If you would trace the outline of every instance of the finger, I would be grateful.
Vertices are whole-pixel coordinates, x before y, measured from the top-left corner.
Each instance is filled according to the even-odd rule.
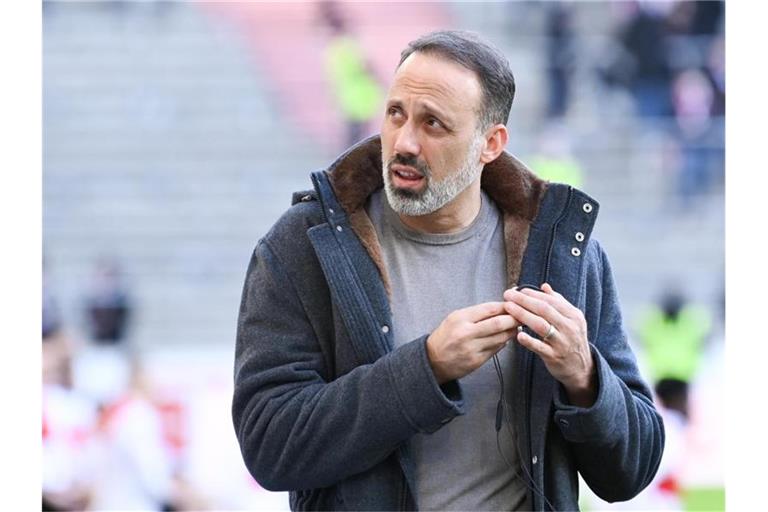
[[[554,348],[545,342],[536,339],[524,332],[519,332],[517,335],[517,340],[522,346],[544,358],[554,358],[555,356]]]
[[[515,302],[507,302],[505,305],[507,312],[520,322],[522,324],[527,326],[542,337],[546,335],[549,330],[549,326],[554,324],[550,321],[539,316],[526,309]]]
[[[460,310],[463,318],[473,323],[476,323],[489,318],[506,313],[505,312],[503,302],[487,302],[468,307]]]
[[[481,321],[475,324],[474,325],[474,337],[480,338],[492,335],[503,331],[515,329],[520,323],[513,317],[504,311],[504,313]]]
[[[565,323],[566,317],[559,312],[558,310],[545,300],[537,298],[543,294],[535,292],[540,295],[534,296],[524,293],[529,290],[512,292],[511,297],[512,302],[517,304],[534,314],[545,319],[548,322],[552,324],[556,327],[560,327]],[[547,325],[544,332],[548,329]]]
[[[555,291],[549,283],[545,283],[540,287],[544,292],[544,296],[553,301],[551,304],[564,316],[573,319],[577,319],[581,313],[581,310],[572,304],[563,296]]]
[[[480,352],[490,352],[494,353],[506,346],[508,342],[514,339],[518,329],[512,329],[510,330],[504,331],[487,337],[479,338],[475,340],[477,348]]]
[[[547,302],[566,318],[577,319],[579,316],[580,311],[560,294],[554,291],[548,283],[544,283],[542,286],[543,293],[536,290],[528,289],[521,290],[520,292]]]
[[[503,297],[505,301],[511,300],[511,295],[514,291],[518,290],[518,287],[516,286],[507,290],[503,293]]]

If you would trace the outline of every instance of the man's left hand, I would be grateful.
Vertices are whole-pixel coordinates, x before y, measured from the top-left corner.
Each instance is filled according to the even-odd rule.
[[[540,356],[548,370],[564,387],[572,404],[581,407],[591,407],[597,396],[597,381],[594,362],[587,339],[587,324],[583,313],[546,283],[542,285],[543,292],[531,289],[518,290],[513,288],[504,292],[505,306],[506,311],[519,322],[539,335],[541,340],[536,339],[524,332],[518,332],[517,339],[520,344]]]

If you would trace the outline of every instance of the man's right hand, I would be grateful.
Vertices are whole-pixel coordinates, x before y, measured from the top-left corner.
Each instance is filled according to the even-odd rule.
[[[514,337],[519,323],[505,311],[503,302],[488,302],[454,311],[448,315],[427,339],[427,354],[434,373],[439,384],[463,377],[481,366],[505,345],[509,339]]]

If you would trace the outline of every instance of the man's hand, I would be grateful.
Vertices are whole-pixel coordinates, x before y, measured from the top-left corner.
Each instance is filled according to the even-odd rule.
[[[543,293],[532,289],[524,289],[520,291],[513,288],[504,292],[505,310],[521,324],[527,326],[543,339],[538,340],[524,332],[518,332],[517,341],[526,348],[539,355],[552,376],[563,384],[572,404],[583,407],[590,407],[597,397],[597,384],[594,363],[587,339],[587,324],[582,312],[571,304],[561,295],[553,290],[550,285],[545,283],[542,287]]]
[[[505,345],[514,335],[519,324],[513,317],[506,313],[503,302],[489,302],[454,311],[448,315],[427,339],[427,354],[434,373],[439,384],[463,377],[481,366]]]

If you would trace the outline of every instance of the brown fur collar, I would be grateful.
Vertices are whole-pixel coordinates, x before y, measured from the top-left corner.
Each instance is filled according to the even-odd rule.
[[[497,159],[485,166],[481,179],[481,187],[503,212],[508,281],[509,286],[516,284],[519,277],[523,254],[526,246],[530,224],[535,218],[549,182],[540,179],[520,161],[507,152],[503,152]],[[375,191],[383,186],[380,137],[374,136],[357,145],[336,161],[328,170],[329,179],[338,200],[349,216],[351,225],[379,268],[389,294],[389,282],[380,252],[380,246],[371,222],[363,208],[368,197]]]

